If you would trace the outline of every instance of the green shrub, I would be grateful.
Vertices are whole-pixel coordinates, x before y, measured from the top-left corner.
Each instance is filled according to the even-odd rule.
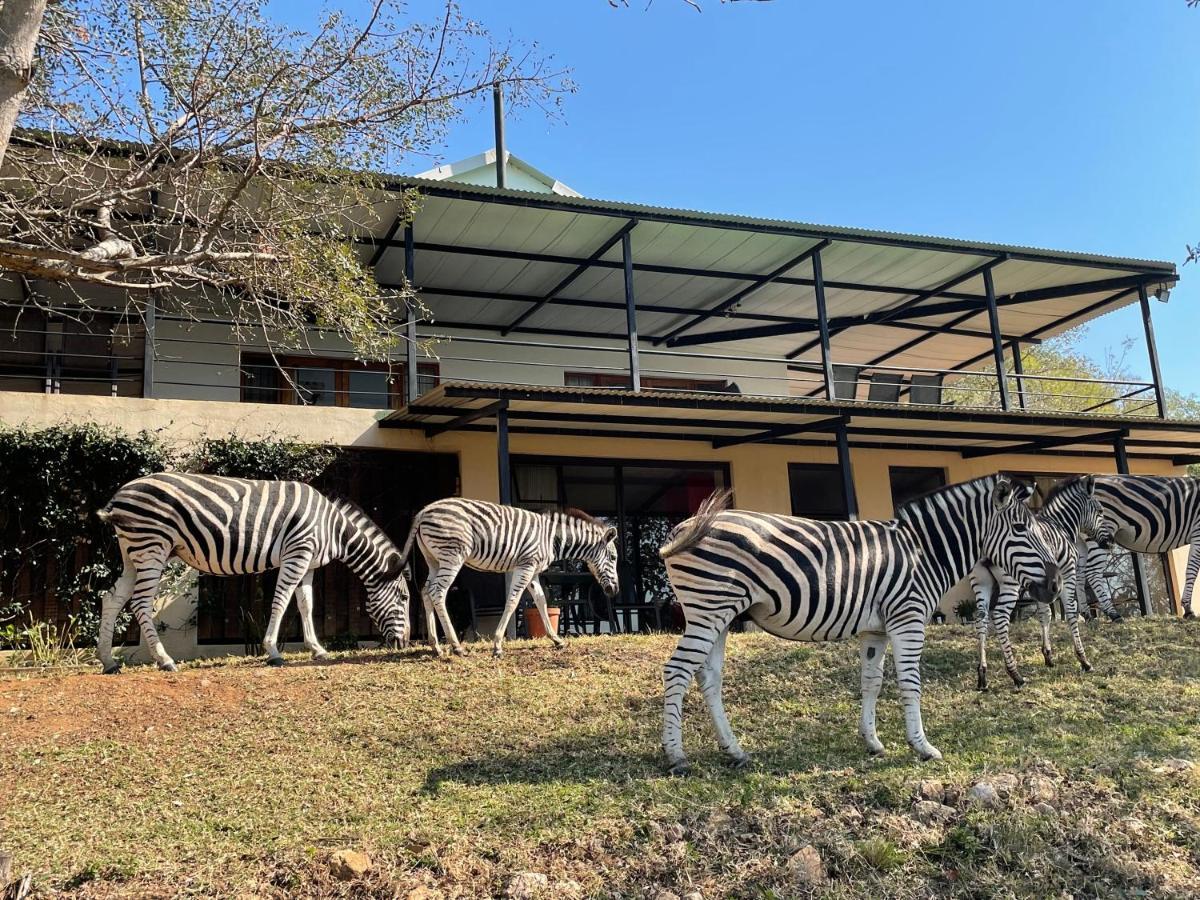
[[[337,449],[323,445],[272,438],[249,440],[232,435],[227,437],[201,440],[187,462],[187,470],[206,474],[255,479],[291,480],[310,482],[325,472],[338,456]]]

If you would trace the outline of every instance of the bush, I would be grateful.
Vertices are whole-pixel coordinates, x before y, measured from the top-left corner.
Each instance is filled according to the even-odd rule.
[[[206,474],[253,479],[291,480],[309,482],[323,474],[336,459],[339,451],[328,446],[269,438],[250,440],[231,435],[220,439],[204,439],[196,447],[187,464],[187,470]]]
[[[134,478],[170,467],[172,454],[156,435],[143,431],[131,436],[114,429],[88,424],[60,426],[37,430],[24,427],[0,428],[0,573],[0,622],[25,618],[38,594],[54,597],[57,607],[76,616],[75,626],[82,639],[94,639],[98,625],[99,597],[112,586],[122,566],[113,530],[95,516],[121,485]]]

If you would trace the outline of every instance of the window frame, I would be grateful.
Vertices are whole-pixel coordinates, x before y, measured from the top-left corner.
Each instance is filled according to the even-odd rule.
[[[298,392],[294,384],[286,384],[273,388],[265,388],[251,383],[247,367],[286,369],[290,378],[296,380],[296,369],[312,369],[332,371],[334,375],[334,402],[330,408],[352,408],[371,409],[377,407],[353,407],[350,402],[349,380],[351,372],[383,372],[391,375],[388,387],[388,405],[385,409],[401,409],[407,401],[407,362],[363,362],[358,360],[339,357],[317,357],[290,355],[274,358],[266,354],[243,352],[239,362],[240,382],[240,402],[252,402],[279,405],[316,406],[300,402]],[[435,385],[441,381],[440,365],[435,362],[418,362],[418,377],[433,377]],[[254,390],[276,390],[276,400],[247,400],[246,393]]]

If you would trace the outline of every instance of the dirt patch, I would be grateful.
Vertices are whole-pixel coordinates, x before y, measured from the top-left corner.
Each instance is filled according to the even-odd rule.
[[[228,719],[230,713],[243,705],[252,679],[231,672],[215,679],[201,671],[170,674],[148,671],[106,677],[99,674],[0,679],[0,743],[11,748],[36,743],[53,742],[146,733],[146,729],[170,729],[183,723],[198,724]]]

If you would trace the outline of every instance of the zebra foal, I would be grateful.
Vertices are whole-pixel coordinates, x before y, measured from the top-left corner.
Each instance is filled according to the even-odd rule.
[[[161,643],[153,622],[153,603],[165,564],[174,556],[203,573],[218,575],[256,574],[280,569],[263,644],[270,665],[284,664],[277,647],[280,623],[292,596],[296,595],[306,647],[319,659],[326,654],[316,635],[312,614],[312,580],[314,570],[334,560],[342,560],[362,581],[368,593],[367,611],[386,642],[399,647],[406,643],[409,596],[402,556],[387,535],[357,506],[328,498],[307,484],[290,481],[258,481],[203,475],[160,473],[138,478],[122,486],[98,516],[115,527],[125,568],[113,591],[104,599],[97,648],[106,675],[120,670],[111,652],[116,615],[129,600],[142,634],[161,670],[175,671],[175,664]]]
[[[1088,547],[1086,575],[1101,608],[1115,622],[1122,618],[1113,604],[1103,573],[1113,543],[1137,553],[1158,554],[1190,544],[1181,602],[1185,618],[1194,618],[1192,599],[1197,573],[1200,568],[1200,479],[1183,476],[1150,476],[1119,475],[1096,477],[1096,496],[1104,514],[1104,524]]]
[[[675,528],[660,551],[686,620],[685,631],[664,670],[663,746],[672,775],[687,772],[681,729],[683,697],[696,676],[713,720],[720,747],[738,767],[748,763],[724,712],[721,690],[726,635],[731,622],[745,611],[762,630],[790,640],[827,641],[861,635],[862,705],[860,732],[872,756],[884,752],[874,723],[887,643],[892,644],[909,745],[924,760],[942,757],[926,737],[922,724],[920,664],[926,625],[940,597],[981,559],[992,561],[1019,579],[1031,581],[1037,594],[1047,598],[1056,590],[1057,570],[1025,504],[1032,489],[996,475],[945,488],[902,506],[895,520],[830,522],[726,509],[729,492],[714,493],[695,516]]]
[[[538,513],[516,507],[462,498],[447,498],[430,504],[417,513],[403,550],[405,559],[415,541],[428,565],[429,574],[422,594],[430,643],[439,657],[442,653],[437,634],[438,620],[455,654],[465,653],[446,610],[446,594],[463,565],[480,571],[512,574],[503,614],[494,636],[493,653],[502,656],[505,630],[525,590],[529,588],[545,627],[556,647],[564,644],[549,625],[545,594],[537,577],[555,560],[583,561],[609,598],[619,591],[617,567],[617,530],[579,511]]]
[[[1084,673],[1092,670],[1082,642],[1078,619],[1083,586],[1080,568],[1081,537],[1095,536],[1101,529],[1105,514],[1095,496],[1096,478],[1090,475],[1070,478],[1059,482],[1050,492],[1034,518],[1061,576],[1061,596],[1075,654]],[[978,671],[977,689],[983,691],[988,689],[986,647],[989,611],[993,627],[1001,644],[1006,671],[1018,689],[1025,683],[1017,667],[1009,633],[1010,621],[1019,597],[1021,585],[1003,571],[988,563],[980,562],[971,572],[971,583],[977,599]],[[1054,665],[1049,634],[1051,611],[1049,603],[1037,602],[1043,657],[1047,667]]]

